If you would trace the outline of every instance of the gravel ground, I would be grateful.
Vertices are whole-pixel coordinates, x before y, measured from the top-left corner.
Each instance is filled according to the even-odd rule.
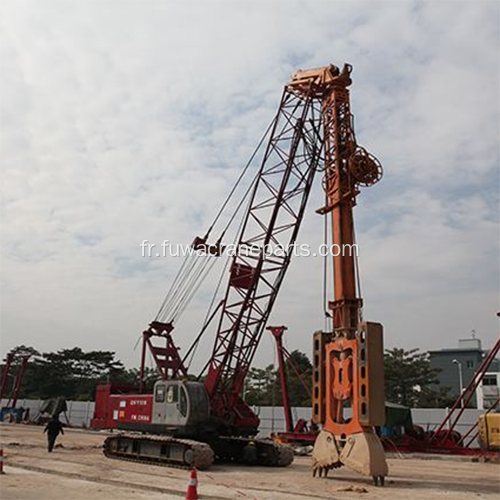
[[[198,472],[200,499],[288,500],[339,499],[409,500],[491,498],[497,500],[500,490],[500,465],[451,459],[426,460],[415,458],[389,458],[390,473],[385,488],[375,488],[369,480],[345,468],[330,472],[330,478],[312,478],[309,457],[298,457],[291,466],[283,469],[229,465],[215,465],[210,470]],[[65,435],[59,438],[57,447],[51,455],[47,453],[41,427],[0,423],[0,440],[4,453],[6,474],[1,477],[0,498],[7,500],[35,499],[40,500],[106,500],[179,499],[185,495],[189,473],[185,470],[132,463],[108,459],[102,455],[101,446],[106,434],[67,428]]]

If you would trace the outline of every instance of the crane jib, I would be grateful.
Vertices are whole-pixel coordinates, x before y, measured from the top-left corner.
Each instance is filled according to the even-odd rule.
[[[239,416],[230,414],[239,399],[239,394],[290,261],[291,253],[286,251],[283,255],[269,255],[264,249],[269,245],[278,245],[286,249],[292,248],[296,240],[315,174],[319,165],[323,146],[320,132],[322,124],[321,107],[311,83],[309,90],[289,86],[285,89],[264,155],[237,243],[238,252],[234,255],[218,325],[217,334],[205,386],[210,396],[213,413],[225,420],[235,421]],[[261,251],[245,252],[250,247]]]

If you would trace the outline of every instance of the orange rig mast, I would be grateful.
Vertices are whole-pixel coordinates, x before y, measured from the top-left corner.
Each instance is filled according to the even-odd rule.
[[[353,212],[360,186],[370,186],[379,181],[382,175],[382,169],[378,161],[364,149],[357,145],[350,108],[349,93],[351,66],[346,64],[341,72],[334,65],[314,70],[300,71],[295,74],[290,85],[301,88],[314,81],[321,100],[324,141],[324,174],[323,185],[328,203],[317,212],[323,215],[331,214],[332,230],[332,243],[339,252],[333,258],[334,300],[328,303],[333,319],[333,332],[320,332],[314,335],[313,420],[322,426],[313,451],[313,474],[326,475],[330,469],[346,465],[363,474],[373,476],[375,484],[383,483],[388,470],[383,449],[378,437],[373,431],[373,426],[383,425],[385,417],[382,328],[381,324],[362,322],[362,300],[359,292],[356,255],[354,251],[355,238]]]

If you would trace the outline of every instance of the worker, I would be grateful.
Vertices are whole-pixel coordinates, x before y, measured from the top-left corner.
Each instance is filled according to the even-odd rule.
[[[48,452],[52,452],[55,444],[56,439],[59,433],[64,434],[63,425],[60,421],[58,415],[54,415],[50,421],[47,424],[44,430],[44,433],[47,432],[48,446]]]

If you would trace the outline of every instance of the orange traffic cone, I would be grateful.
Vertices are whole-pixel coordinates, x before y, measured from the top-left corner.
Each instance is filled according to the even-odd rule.
[[[191,471],[188,486],[186,493],[186,500],[198,500],[198,498],[197,485],[198,485],[196,469],[194,467]]]

